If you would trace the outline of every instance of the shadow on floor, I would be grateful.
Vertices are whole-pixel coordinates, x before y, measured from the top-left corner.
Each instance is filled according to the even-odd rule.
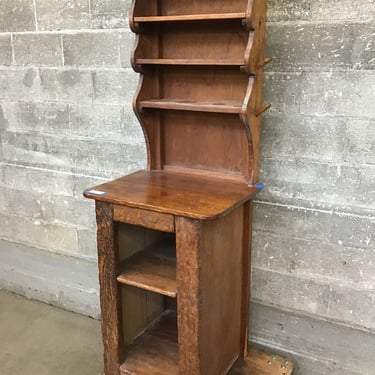
[[[99,322],[95,320],[12,294],[0,290],[0,374],[5,375],[98,375],[102,369],[102,348]]]

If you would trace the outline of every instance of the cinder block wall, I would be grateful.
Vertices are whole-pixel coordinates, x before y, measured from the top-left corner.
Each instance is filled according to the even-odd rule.
[[[373,0],[269,0],[268,55],[275,58],[266,75],[265,97],[274,107],[265,117],[262,146],[261,178],[268,188],[258,198],[255,215],[253,268],[252,341],[282,352],[288,352],[298,363],[297,375],[372,375],[374,370],[375,334],[375,96],[375,4]],[[80,197],[84,188],[145,167],[145,149],[141,131],[132,113],[131,102],[137,83],[137,78],[128,65],[133,43],[127,24],[128,0],[2,0],[0,7],[0,263],[0,286],[60,306],[94,316],[98,315],[98,293],[96,267],[95,220],[92,202]]]

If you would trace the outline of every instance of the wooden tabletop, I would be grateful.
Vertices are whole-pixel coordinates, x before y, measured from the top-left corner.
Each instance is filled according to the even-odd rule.
[[[250,199],[261,190],[255,186],[249,186],[244,182],[240,182],[210,177],[195,176],[159,171],[140,171],[121,178],[84,191],[85,197],[105,202],[170,214],[203,220],[215,219],[221,217]]]

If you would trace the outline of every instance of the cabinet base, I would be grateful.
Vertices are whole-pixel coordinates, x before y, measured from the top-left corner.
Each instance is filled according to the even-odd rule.
[[[233,367],[228,373],[228,375],[292,375],[294,367],[294,363],[289,360],[279,356],[273,355],[272,353],[264,352],[251,347],[249,355],[247,358],[238,360]],[[98,375],[105,375],[104,372]],[[176,370],[176,374],[179,372]]]

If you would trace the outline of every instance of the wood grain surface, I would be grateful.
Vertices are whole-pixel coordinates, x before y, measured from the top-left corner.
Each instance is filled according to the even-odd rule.
[[[175,298],[177,295],[176,268],[176,257],[175,244],[173,240],[163,240],[136,254],[122,263],[120,275],[117,278],[118,282],[154,292],[167,296]]]
[[[254,186],[249,187],[245,182],[237,182],[229,180],[164,172],[152,172],[140,171],[135,173],[105,184],[97,186],[93,189],[107,193],[101,197],[85,191],[85,196],[100,201],[165,213],[204,220],[217,218],[226,214],[251,198],[260,190]]]

